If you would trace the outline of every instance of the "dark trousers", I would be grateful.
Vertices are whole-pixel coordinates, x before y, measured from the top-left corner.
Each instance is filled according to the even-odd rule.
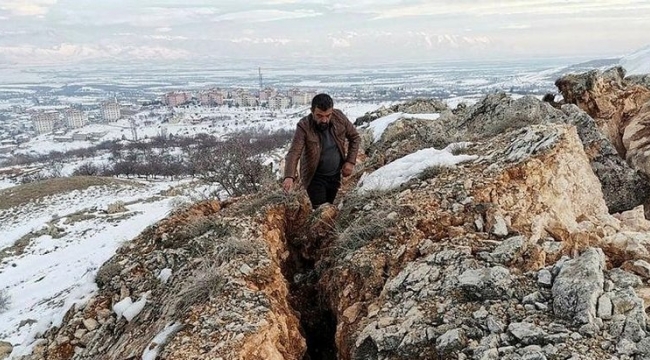
[[[310,199],[313,209],[315,209],[323,203],[333,203],[341,183],[341,177],[339,172],[336,175],[330,176],[315,175],[306,190]]]

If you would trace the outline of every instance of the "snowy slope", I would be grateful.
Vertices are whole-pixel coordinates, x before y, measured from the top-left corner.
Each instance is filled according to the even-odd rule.
[[[622,58],[619,63],[622,66],[626,69],[626,75],[639,75],[650,74],[650,45],[649,45],[637,51]]]
[[[145,183],[138,186],[123,185],[115,186],[95,186],[49,197],[39,202],[21,205],[0,212],[0,289],[9,300],[8,310],[0,311],[0,339],[14,345],[13,357],[30,352],[35,336],[60,323],[66,311],[72,304],[85,301],[97,289],[94,280],[99,267],[112,256],[122,243],[135,237],[147,227],[165,217],[172,208],[176,198],[163,195],[172,186],[184,185],[186,181]],[[119,201],[124,202],[126,211],[107,213],[108,206]],[[13,245],[20,239],[27,243],[23,251]],[[57,232],[38,231],[56,226]]]

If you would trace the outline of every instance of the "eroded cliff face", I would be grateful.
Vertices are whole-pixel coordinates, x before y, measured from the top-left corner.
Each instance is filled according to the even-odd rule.
[[[648,120],[650,108],[650,89],[637,79],[624,79],[625,73],[622,68],[618,67],[604,72],[594,71],[585,74],[571,75],[566,76],[556,81],[557,86],[567,102],[575,104],[588,113],[596,122],[601,130],[616,149],[619,154],[637,169],[643,171],[646,175],[650,175],[648,167],[648,155],[644,154],[650,150],[647,139],[650,132],[650,124]]]
[[[324,206],[312,212],[303,193],[284,194],[277,190],[224,203],[206,202],[182,209],[127,244],[99,271],[97,295],[84,307],[70,309],[61,327],[46,332],[30,359],[125,359],[151,356],[145,359],[533,359],[642,359],[650,356],[646,310],[650,303],[650,224],[639,205],[645,201],[647,186],[625,162],[618,162],[612,143],[588,114],[569,104],[559,110],[532,98],[513,99],[496,93],[473,106],[454,113],[443,109],[445,122],[403,119],[393,123],[376,143],[366,134],[364,152],[353,176],[346,181],[338,206]],[[477,158],[454,166],[435,166],[397,188],[381,191],[357,191],[358,178],[417,150],[433,146],[439,148],[458,141],[471,141],[455,150]],[[145,298],[141,312],[116,314],[115,305],[130,297],[134,303]],[[438,104],[413,103],[427,112]],[[599,101],[589,98],[592,108],[600,108]],[[618,188],[625,201],[613,196]]]
[[[638,113],[643,105],[650,100],[650,90],[646,87],[628,82],[624,78],[624,69],[617,67],[604,72],[595,70],[584,74],[568,75],[556,81],[556,85],[566,101],[577,105],[595,119],[598,125],[622,157],[626,156],[626,149],[622,140],[624,130]]]

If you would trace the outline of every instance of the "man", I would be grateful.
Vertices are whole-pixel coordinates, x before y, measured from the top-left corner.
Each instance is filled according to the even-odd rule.
[[[300,175],[302,184],[306,189],[314,210],[323,203],[333,203],[341,183],[341,174],[345,177],[351,175],[356,159],[360,143],[360,137],[355,127],[340,110],[333,108],[333,100],[328,94],[318,94],[313,98],[311,106],[311,113],[299,120],[289,151],[285,158],[284,180],[283,185],[284,191],[289,192],[293,187],[296,180],[296,167],[300,158]],[[347,153],[344,148],[346,138],[348,142]]]

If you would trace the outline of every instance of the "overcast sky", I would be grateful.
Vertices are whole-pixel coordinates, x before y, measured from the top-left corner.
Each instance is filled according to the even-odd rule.
[[[103,61],[134,61],[143,63],[162,60],[175,60],[191,62],[234,58],[283,62],[318,60],[337,64],[444,60],[449,59],[489,59],[575,56],[596,57],[617,56],[632,52],[650,43],[650,1],[538,0],[260,0],[0,0],[0,64],[44,64],[94,60]]]

